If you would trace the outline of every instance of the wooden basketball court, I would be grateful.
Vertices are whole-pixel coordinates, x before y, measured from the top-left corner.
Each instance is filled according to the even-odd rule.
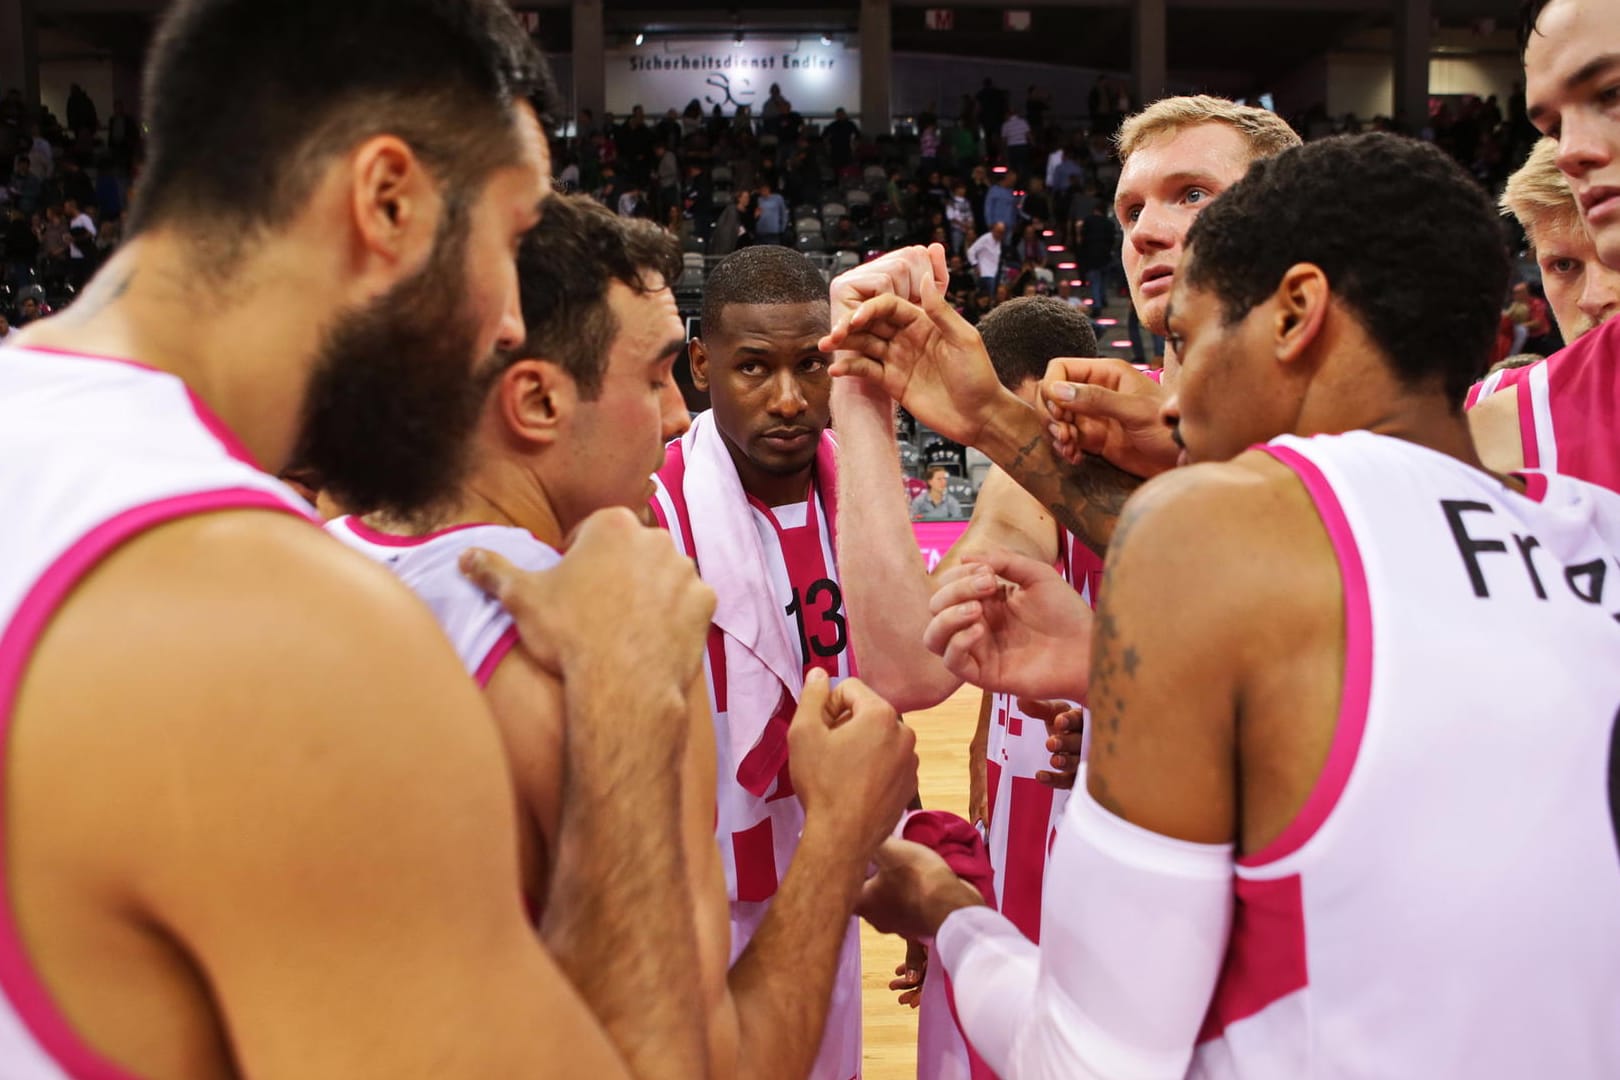
[[[895,967],[904,960],[905,943],[897,937],[879,935],[863,923],[862,930],[864,1050],[864,1080],[911,1080],[915,1077],[917,1012],[896,1002],[897,994],[887,989]],[[924,807],[966,815],[968,796],[968,748],[978,715],[982,692],[967,685],[940,706],[906,716],[918,737],[920,790]]]

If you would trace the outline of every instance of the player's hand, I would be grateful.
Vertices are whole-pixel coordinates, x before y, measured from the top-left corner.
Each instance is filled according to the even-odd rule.
[[[1161,385],[1124,360],[1059,358],[1051,361],[1040,389],[1041,399],[1051,418],[1051,432],[1056,452],[1071,464],[1079,464],[1083,454],[1099,455],[1122,470],[1147,479],[1176,466],[1180,452],[1160,414],[1168,395]]]
[[[915,303],[921,301],[923,280],[931,280],[942,293],[950,282],[944,245],[933,244],[926,247],[915,245],[897,249],[845,272],[832,280],[829,291],[831,312],[834,321],[860,307],[862,303],[878,296],[892,293]]]
[[[879,932],[898,934],[912,940],[932,939],[943,921],[950,913],[961,908],[984,904],[983,898],[973,886],[958,878],[941,856],[928,847],[909,841],[891,838],[883,843],[874,856],[877,872],[865,882],[856,912]]]
[[[908,941],[905,961],[894,970],[896,978],[890,982],[888,988],[892,991],[901,991],[897,1000],[900,1005],[908,1005],[913,1009],[918,1008],[927,971],[929,955],[927,947],[916,941]]]
[[[681,696],[698,672],[715,603],[714,592],[698,578],[693,563],[678,553],[665,534],[645,528],[628,509],[616,508],[593,513],[578,529],[560,563],[552,570],[526,573],[495,553],[472,548],[461,557],[462,572],[512,614],[524,647],[544,669],[565,681],[572,677],[623,679],[633,672],[639,684]]]
[[[998,410],[1027,407],[1001,385],[977,332],[948,304],[931,278],[922,280],[920,304],[889,292],[863,302],[855,311],[836,317],[832,332],[818,344],[823,352],[836,355],[830,370],[833,375],[860,378],[878,386],[919,420],[947,438],[968,446],[983,444],[982,434]]]
[[[1052,567],[1033,559],[1002,550],[969,557],[944,576],[930,603],[934,616],[925,632],[924,645],[941,658],[953,674],[984,689],[1033,698],[1063,698],[1083,701],[1088,684],[1092,611]]]
[[[806,814],[806,828],[838,836],[840,846],[863,864],[890,833],[917,790],[917,759],[914,734],[889,704],[855,678],[847,679],[831,690],[826,673],[817,669],[810,672],[789,732],[789,774]]]
[[[1035,776],[1038,781],[1056,789],[1069,790],[1073,788],[1084,745],[1084,711],[1067,701],[1043,701],[1019,699],[1018,708],[1028,716],[1041,720],[1046,726],[1048,733],[1046,748],[1050,755],[1050,770],[1039,770]]]

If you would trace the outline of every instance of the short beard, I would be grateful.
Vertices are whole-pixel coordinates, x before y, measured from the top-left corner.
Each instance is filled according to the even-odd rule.
[[[326,492],[355,514],[378,512],[401,521],[421,520],[453,496],[464,469],[488,381],[475,372],[474,352],[479,331],[466,284],[467,214],[464,205],[451,196],[427,264],[419,272],[356,311],[339,316],[327,334],[305,400],[296,464],[317,474]]]

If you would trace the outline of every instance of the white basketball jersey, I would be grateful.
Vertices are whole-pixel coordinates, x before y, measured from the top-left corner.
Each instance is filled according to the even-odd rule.
[[[37,643],[74,587],[111,552],[150,529],[184,517],[224,510],[257,509],[309,515],[309,508],[296,494],[260,470],[235,438],[176,377],[137,364],[41,349],[7,348],[0,358],[0,551],[0,732],[8,732],[16,696]],[[33,969],[6,904],[0,903],[0,1075],[10,1080],[53,1080],[64,1077],[107,1079],[129,1075],[88,1048],[56,1008],[48,990]]]
[[[993,693],[986,751],[986,787],[988,807],[987,843],[995,876],[997,907],[1030,940],[1039,943],[1042,890],[1046,864],[1070,791],[1055,789],[1035,779],[1038,772],[1051,770],[1046,723],[1019,710],[1016,695]],[[1095,606],[1103,561],[1066,530],[1061,530],[1061,566],[1065,577],[1087,603]]]
[[[797,848],[805,815],[784,765],[774,785],[760,797],[735,781],[741,763],[732,752],[727,669],[721,631],[712,626],[704,666],[717,735],[717,833],[731,906],[732,964],[736,961],[760,925]],[[829,521],[823,504],[813,493],[808,502],[773,508],[750,502],[751,517],[763,552],[767,579],[756,586],[770,591],[805,670],[818,665],[827,670],[833,684],[852,674],[849,643]],[[843,945],[823,1040],[810,1080],[850,1080],[859,1076],[861,1061],[861,977],[858,920],[852,919]],[[675,442],[664,471],[658,475],[653,510],[684,556],[696,557],[684,504],[668,485],[681,483],[687,465]],[[779,705],[790,719],[795,704],[789,697]]]
[[[1191,1072],[1198,1077],[1467,1077],[1471,1080],[1620,1076],[1620,518],[1620,495],[1575,479],[1528,472],[1528,497],[1449,457],[1399,440],[1361,432],[1333,437],[1277,439],[1267,449],[1306,484],[1334,545],[1344,581],[1346,661],[1340,715],[1324,770],[1297,819],[1266,849],[1238,859],[1230,948]]]
[[[518,640],[513,620],[500,605],[462,575],[458,564],[461,553],[473,547],[494,551],[524,570],[541,571],[556,565],[562,556],[524,529],[497,525],[457,526],[419,537],[396,536],[373,530],[357,517],[343,516],[328,523],[326,529],[345,544],[386,567],[427,604],[468,671],[480,687],[486,686],[496,667]]]

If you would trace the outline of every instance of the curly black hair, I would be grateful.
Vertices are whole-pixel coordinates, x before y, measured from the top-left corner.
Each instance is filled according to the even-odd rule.
[[[1000,381],[1007,389],[1015,391],[1029,379],[1043,379],[1048,362],[1058,357],[1092,357],[1097,351],[1095,333],[1090,318],[1061,299],[1037,296],[1016,298],[999,305],[976,324]]]
[[[1324,271],[1335,298],[1356,315],[1397,374],[1410,385],[1438,383],[1459,408],[1470,386],[1484,374],[1491,356],[1510,267],[1498,220],[1486,194],[1454,161],[1434,146],[1399,136],[1377,133],[1324,139],[1255,163],[1245,177],[1199,214],[1189,233],[1182,273],[1188,285],[1214,292],[1230,326],[1274,293],[1289,266],[1310,263]]]

